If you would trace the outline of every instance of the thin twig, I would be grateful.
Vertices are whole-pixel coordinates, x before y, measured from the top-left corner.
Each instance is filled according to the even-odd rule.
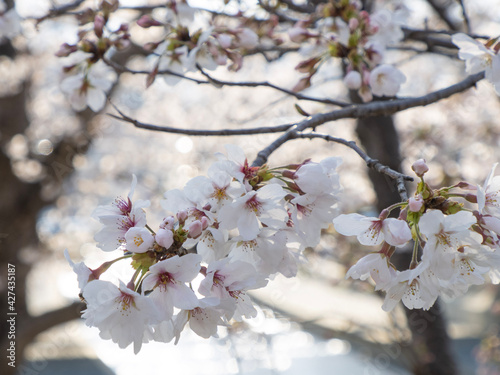
[[[164,126],[155,125],[141,122],[126,115],[114,104],[110,102],[113,108],[118,112],[120,116],[108,113],[109,116],[121,121],[133,124],[135,127],[148,130],[163,132],[175,134],[180,134],[192,136],[228,136],[249,135],[284,132],[294,126],[294,124],[289,124],[272,127],[262,127],[243,129],[229,129],[207,130],[186,129]]]
[[[458,0],[460,4],[462,11],[462,13],[466,30],[467,34],[471,32],[471,27],[469,18],[463,0]]]
[[[51,8],[47,14],[46,15],[36,19],[37,23],[39,23],[45,20],[50,18],[54,18],[63,15],[67,15],[69,11],[70,11],[80,6],[85,0],[77,0],[72,3],[70,3],[57,7]]]
[[[458,31],[460,30],[459,25],[456,24],[453,20],[448,14],[448,6],[437,2],[434,0],[426,0],[429,4],[436,12],[439,16],[448,26],[451,30]]]
[[[386,175],[397,182],[398,193],[399,193],[402,200],[408,200],[408,195],[404,181],[413,181],[415,180],[411,177],[396,171],[374,159],[370,157],[353,141],[348,141],[342,138],[339,138],[324,134],[314,133],[295,133],[293,137],[296,138],[303,138],[310,139],[319,138],[328,141],[342,144],[354,150],[365,162],[368,167],[382,174]]]
[[[199,66],[197,66],[202,75],[203,75],[213,84],[217,87],[228,86],[251,87],[268,87],[287,94],[296,98],[300,100],[312,101],[321,103],[334,105],[342,107],[346,107],[350,105],[349,103],[328,99],[315,98],[304,95],[278,86],[266,81],[258,82],[247,81],[237,82],[222,81],[214,78],[207,73]]]

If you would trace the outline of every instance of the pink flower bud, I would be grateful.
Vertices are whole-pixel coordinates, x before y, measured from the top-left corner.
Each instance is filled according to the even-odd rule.
[[[354,90],[356,90],[360,88],[362,83],[362,79],[361,74],[357,71],[353,70],[346,74],[343,81],[347,88]]]
[[[209,219],[205,216],[201,218],[202,228],[204,231],[209,225]]]
[[[184,210],[182,210],[177,213],[177,218],[179,222],[179,223],[184,224],[184,223],[188,216],[188,212]]]
[[[418,194],[417,196],[413,197],[410,198],[408,202],[409,203],[408,206],[409,210],[413,212],[419,212],[421,209],[424,203],[422,195]]]
[[[161,26],[162,24],[154,19],[149,15],[143,15],[137,22],[138,25],[143,28],[148,28],[154,26]]]
[[[351,31],[353,31],[358,28],[359,24],[359,23],[358,19],[354,18],[351,18],[349,21],[349,27]]]
[[[165,229],[171,230],[173,229],[175,220],[173,216],[169,216],[165,218],[164,218],[161,225],[160,224],[160,228]]]
[[[103,33],[103,29],[105,24],[106,24],[106,20],[104,18],[101,14],[97,14],[94,19],[94,31],[98,38],[102,37]]]
[[[189,225],[188,230],[188,237],[192,238],[196,238],[200,236],[202,232],[203,228],[202,227],[202,222],[198,220],[195,220]]]
[[[232,43],[232,37],[228,34],[221,34],[217,35],[217,40],[218,40],[221,47],[225,49],[230,48]]]
[[[296,43],[300,43],[307,39],[309,35],[307,29],[300,27],[295,26],[288,30],[288,33],[290,40]]]
[[[413,164],[411,168],[415,172],[417,176],[422,177],[429,169],[424,159],[420,159],[413,163]]]
[[[155,241],[161,246],[167,249],[172,245],[174,241],[173,237],[173,233],[171,230],[163,229],[159,229],[156,234],[155,237]]]
[[[239,40],[239,46],[246,49],[251,49],[257,46],[259,39],[258,35],[252,30],[248,28],[244,28],[240,30],[239,30],[237,35]]]
[[[64,45],[63,43],[58,51],[57,51],[55,55],[58,57],[66,57],[73,53],[73,52],[77,51],[77,46],[75,45],[70,45],[66,43],[64,43]]]

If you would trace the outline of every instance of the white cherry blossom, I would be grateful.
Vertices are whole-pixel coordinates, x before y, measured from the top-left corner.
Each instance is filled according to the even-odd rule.
[[[133,342],[135,355],[139,352],[143,343],[149,341],[152,337],[151,325],[159,323],[160,319],[160,313],[150,298],[144,296],[128,288],[121,281],[119,287],[108,281],[94,280],[87,284],[83,291],[83,296],[87,304],[87,308],[83,313],[82,317],[86,319],[85,321],[86,325],[97,327],[100,331],[101,338],[105,339],[109,339],[118,344],[120,348],[124,348]]]
[[[148,296],[158,307],[162,314],[164,320],[171,319],[175,307],[182,309],[192,309],[198,305],[198,299],[192,289],[186,283],[190,282],[199,274],[201,258],[198,254],[188,254],[181,257],[175,256],[161,261],[150,267],[148,276],[143,280],[143,291],[152,291]]]
[[[376,285],[375,290],[385,290],[394,284],[397,275],[396,270],[389,261],[386,255],[379,253],[371,253],[362,258],[353,266],[349,269],[346,275],[346,279],[350,277],[354,279],[366,280],[370,275]]]
[[[392,218],[387,218],[383,220],[377,218],[367,217],[355,213],[346,215],[344,214],[340,215],[333,220],[334,225],[336,230],[340,233],[347,236],[356,235],[359,242],[364,245],[373,246],[379,245],[384,241],[394,246],[402,246],[412,239],[412,235],[407,223],[405,221]]]
[[[369,81],[372,93],[377,96],[386,96],[388,97],[395,96],[399,90],[401,85],[406,82],[406,78],[404,74],[392,65],[384,64],[385,65],[380,65],[371,71]]]
[[[115,72],[108,66],[101,61],[91,65],[74,75],[68,77],[63,80],[60,85],[62,91],[68,95],[68,99],[73,107],[76,111],[82,111],[88,106],[92,111],[97,112],[103,108],[106,102],[106,93],[112,86],[116,78]]]
[[[136,253],[143,253],[151,249],[155,241],[154,237],[149,230],[143,227],[132,227],[125,233],[126,250]]]
[[[94,239],[98,242],[98,246],[105,251],[111,251],[115,250],[125,243],[125,235],[130,228],[135,227],[144,227],[146,224],[146,215],[144,209],[149,206],[150,202],[143,200],[139,200],[133,203],[131,199],[133,194],[138,180],[134,174],[130,192],[126,198],[118,197],[112,204],[103,206],[98,206],[93,213],[93,216],[99,220],[105,226],[95,235]]]
[[[452,41],[459,49],[459,58],[465,61],[466,65],[466,72],[469,74],[475,74],[485,70],[485,78],[495,86],[497,93],[500,93],[500,55],[495,51],[486,47],[485,45],[478,41],[463,33],[459,33],[452,36]]]
[[[261,223],[276,228],[281,228],[285,226],[285,221],[287,218],[287,213],[280,201],[286,194],[279,184],[268,184],[256,191],[251,191],[236,199],[231,204],[227,204],[221,208],[218,217],[222,229],[229,229],[238,228],[239,233],[243,240],[251,240],[256,238],[261,229]]]
[[[386,296],[382,308],[385,311],[391,311],[400,300],[408,309],[422,309],[427,310],[433,305],[437,298],[439,293],[437,286],[431,282],[427,276],[428,270],[428,264],[421,262],[416,268],[406,270],[401,272],[397,271],[396,281],[386,291]]]
[[[91,269],[82,262],[75,264],[71,259],[69,253],[67,249],[64,250],[64,255],[66,259],[72,268],[75,273],[76,273],[79,287],[82,291],[89,281],[94,279]]]

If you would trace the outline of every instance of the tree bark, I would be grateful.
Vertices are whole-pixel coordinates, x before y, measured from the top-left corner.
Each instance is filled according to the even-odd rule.
[[[404,307],[409,328],[412,333],[411,350],[415,353],[411,364],[413,373],[417,375],[450,375],[459,374],[451,350],[451,342],[446,330],[446,321],[438,300],[435,305],[428,311],[418,310],[410,310]],[[356,130],[359,139],[367,154],[393,169],[401,172],[401,157],[399,149],[399,138],[392,117],[379,116],[358,119]],[[370,169],[368,173],[377,196],[377,208],[379,212],[390,205],[402,201],[395,187],[394,181],[389,180],[384,176]],[[411,251],[404,251],[398,249],[391,259],[398,269],[407,269],[411,261]]]

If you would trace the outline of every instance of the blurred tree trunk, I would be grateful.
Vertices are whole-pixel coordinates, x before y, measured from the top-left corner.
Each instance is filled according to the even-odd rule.
[[[435,305],[429,311],[417,310],[410,310],[404,307],[408,322],[408,326],[412,333],[412,341],[410,345],[414,355],[411,365],[414,375],[453,375],[458,373],[454,359],[451,352],[450,339],[446,330],[446,321],[438,300]],[[358,119],[356,129],[357,135],[367,154],[395,170],[401,171],[401,158],[399,148],[399,138],[392,117],[379,116]],[[384,175],[370,169],[368,173],[377,196],[377,208],[379,212],[388,206],[401,200],[393,182]],[[396,252],[391,259],[398,269],[407,268],[411,260],[411,251],[405,251],[401,249]]]
[[[90,140],[90,136],[83,144],[81,135],[64,139],[54,147],[54,151],[46,156],[31,154],[27,158],[40,162],[44,169],[44,176],[39,181],[30,183],[18,177],[15,172],[15,165],[6,152],[6,147],[14,136],[22,137],[29,125],[26,108],[26,103],[29,92],[29,77],[18,92],[0,98],[1,137],[0,142],[0,175],[2,179],[0,186],[0,273],[1,311],[17,313],[9,316],[15,318],[15,338],[9,337],[10,325],[2,324],[0,330],[0,339],[2,350],[11,347],[11,341],[15,343],[15,363],[18,368],[23,360],[24,349],[36,335],[55,325],[78,318],[83,304],[77,303],[34,317],[28,312],[26,283],[28,275],[33,265],[45,255],[47,255],[39,241],[36,228],[39,212],[45,207],[51,204],[59,196],[58,192],[66,175],[73,171],[72,160],[77,151],[84,151]],[[8,264],[15,267],[15,289],[7,289],[7,274]],[[14,374],[16,368],[4,365],[2,375]],[[15,304],[8,304],[7,291],[15,292]],[[49,195],[44,194],[44,189],[52,190]],[[65,173],[60,174],[62,165]]]
[[[15,340],[16,366],[22,366],[24,350],[38,334],[56,325],[80,318],[80,312],[85,305],[79,302],[36,316],[30,315],[27,304],[26,281],[32,266],[50,252],[40,242],[36,229],[38,217],[41,210],[52,205],[61,194],[63,183],[74,172],[73,159],[76,155],[86,152],[93,138],[92,130],[94,113],[88,109],[76,115],[80,121],[80,130],[61,139],[59,143],[54,144],[53,151],[48,155],[42,155],[30,151],[27,158],[39,162],[44,170],[40,179],[35,182],[28,182],[16,175],[14,162],[7,153],[7,146],[15,135],[23,136],[30,124],[26,108],[30,87],[30,80],[28,76],[18,92],[8,94],[0,98],[0,174],[2,181],[0,188],[0,290],[2,297],[0,302],[1,312],[7,312],[9,307],[7,296],[7,275],[8,263],[15,266],[15,303],[16,337],[12,341],[8,336],[10,326],[4,323],[0,327],[0,345],[2,349],[10,348],[10,342]],[[144,49],[133,45],[125,51],[116,54],[112,59],[123,66],[131,56],[144,54]],[[4,55],[15,60],[15,50],[7,42],[0,46],[0,52],[9,52]],[[17,369],[10,366],[5,366],[1,375],[13,375]],[[22,373],[33,373],[33,369],[24,368],[18,369]]]

